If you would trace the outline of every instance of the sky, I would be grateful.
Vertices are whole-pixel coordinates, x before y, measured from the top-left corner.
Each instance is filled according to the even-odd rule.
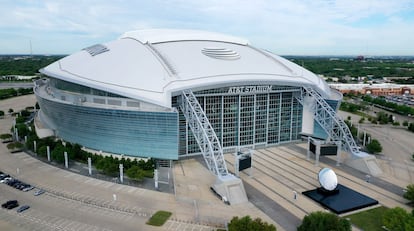
[[[252,45],[272,52],[279,55],[362,55],[366,56],[387,55],[414,55],[414,0],[163,0],[27,0],[0,0],[0,54],[70,54],[92,45],[116,40],[126,31],[155,28],[176,29],[196,29],[222,33],[247,39]]]

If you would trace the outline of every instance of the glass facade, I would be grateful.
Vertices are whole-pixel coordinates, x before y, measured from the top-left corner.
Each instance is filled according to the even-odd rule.
[[[328,138],[328,135],[319,123],[315,122],[317,121],[315,119],[314,126],[314,134],[313,132],[314,137],[325,140]],[[325,100],[336,112],[339,108],[339,101],[335,100],[331,100],[325,99]]]
[[[176,160],[181,156],[200,154],[199,146],[181,111],[154,111],[127,109],[128,105],[111,103],[117,100],[121,102],[125,98],[98,90],[51,78],[45,95],[37,94],[43,122],[55,131],[56,135],[67,141],[79,144],[92,149],[113,153],[134,156]],[[233,151],[238,147],[261,147],[294,141],[301,138],[303,106],[295,99],[301,92],[301,87],[272,85],[259,85],[253,86],[246,85],[209,89],[193,92],[199,102],[216,133],[224,151]],[[86,103],[70,100],[70,92],[76,92],[86,97]],[[105,104],[92,106],[98,98],[89,99],[91,95],[96,96],[101,96]],[[179,108],[180,95],[172,97],[172,107]],[[126,98],[127,104],[131,103]]]
[[[302,127],[302,106],[296,99],[296,94],[300,92],[300,87],[278,86],[271,85],[267,86],[246,86],[228,87],[212,89],[194,92],[208,119],[213,127],[222,146],[225,151],[230,151],[240,146],[263,146],[293,141],[301,138],[300,134]],[[180,144],[179,155],[189,155],[201,152],[192,133],[185,120],[184,117],[180,111],[179,122],[179,128],[180,132],[179,139]],[[180,96],[173,97],[173,106],[178,107],[178,99]]]
[[[163,159],[178,159],[178,112],[151,112],[132,110],[120,110],[104,108],[99,108],[76,105],[38,97],[38,101],[41,109],[41,117],[44,123],[54,130],[57,136],[67,141],[79,144],[88,148],[119,154],[124,154],[129,156],[148,157]]]

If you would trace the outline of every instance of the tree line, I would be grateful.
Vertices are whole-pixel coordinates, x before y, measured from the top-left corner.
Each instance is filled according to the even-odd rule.
[[[372,78],[393,77],[414,77],[414,65],[411,60],[403,59],[370,59],[362,61],[350,58],[332,59],[325,57],[286,57],[289,59],[299,65],[304,67],[317,74],[320,74],[331,77],[341,77],[348,76],[353,77],[372,76]]]
[[[21,88],[17,89],[11,88],[7,88],[9,89],[0,89],[0,100],[5,99],[6,99],[18,96],[24,95],[33,94],[33,89],[31,88]]]
[[[64,56],[33,56],[29,57],[15,56],[0,56],[0,76],[11,75],[19,75],[32,76],[39,72],[38,70],[54,62],[63,57]]]

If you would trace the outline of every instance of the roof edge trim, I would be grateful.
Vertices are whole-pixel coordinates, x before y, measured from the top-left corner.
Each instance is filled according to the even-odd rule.
[[[237,37],[213,32],[209,32],[196,30],[186,30],[164,29],[149,29],[147,30],[138,30],[126,32],[122,35],[121,35],[120,39],[127,38],[132,38],[137,40],[144,44],[147,43],[151,43],[153,44],[166,42],[185,41],[216,41],[232,43],[242,45],[248,45],[249,41],[245,39]]]

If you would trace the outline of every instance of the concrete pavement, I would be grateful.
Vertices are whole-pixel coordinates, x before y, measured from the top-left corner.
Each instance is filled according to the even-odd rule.
[[[299,193],[318,187],[317,174],[320,169],[326,166],[332,168],[337,173],[340,183],[377,200],[383,205],[389,207],[397,206],[410,209],[405,205],[406,201],[399,195],[379,186],[375,185],[375,181],[368,183],[362,178],[348,173],[345,169],[326,164],[323,157],[319,166],[314,166],[314,162],[306,160],[306,154],[303,150],[305,143],[298,143],[263,149],[256,150],[253,159],[253,175],[249,176],[246,171],[240,175],[246,185],[250,202],[245,204],[228,206],[221,202],[211,193],[209,187],[214,183],[214,178],[200,161],[193,159],[175,161],[173,170],[175,194],[159,192],[100,180],[77,174],[42,162],[24,153],[10,154],[4,145],[0,143],[0,169],[16,176],[20,179],[37,186],[47,189],[50,195],[58,201],[74,201],[88,210],[92,207],[115,212],[110,214],[126,214],[124,219],[133,224],[141,224],[144,230],[206,230],[222,225],[234,216],[240,216],[249,215],[254,218],[259,217],[266,221],[275,224],[278,230],[295,230],[305,215],[311,212],[325,209]],[[156,211],[161,209],[173,212],[173,217],[161,228],[150,227],[129,218],[129,214],[139,220],[144,220]],[[16,111],[30,105],[34,105],[35,100],[33,96],[24,96],[0,102],[1,110],[7,111],[10,107]],[[0,120],[0,133],[10,132],[12,118],[7,117]],[[225,156],[230,171],[235,160],[231,153]],[[394,176],[384,176],[383,179],[392,183]],[[293,193],[297,192],[296,200]],[[74,209],[71,204],[68,209]]]

